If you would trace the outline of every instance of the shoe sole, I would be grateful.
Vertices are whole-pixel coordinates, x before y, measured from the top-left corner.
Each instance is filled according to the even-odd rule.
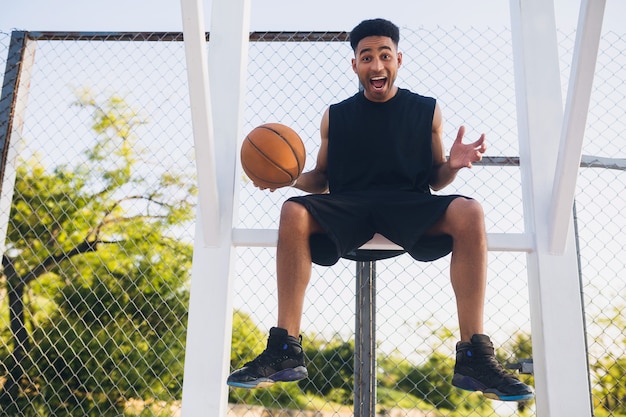
[[[227,385],[238,388],[254,389],[257,388],[269,388],[277,382],[293,382],[301,380],[308,376],[308,372],[304,366],[300,366],[295,368],[283,370],[267,377],[262,377],[254,380],[246,381],[227,381]]]
[[[481,383],[474,378],[465,376],[458,374],[454,374],[452,381],[452,385],[460,389],[471,392],[482,392],[485,397],[494,400],[517,402],[530,400],[534,398],[534,393],[518,394],[516,395],[506,394],[496,389],[491,389],[487,388]]]

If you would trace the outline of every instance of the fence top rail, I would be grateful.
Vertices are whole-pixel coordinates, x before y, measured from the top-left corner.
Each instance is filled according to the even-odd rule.
[[[98,31],[94,32],[40,31],[14,31],[25,33],[29,40],[51,41],[53,40],[92,41],[183,41],[183,32],[114,32]],[[251,42],[346,42],[349,38],[349,33],[344,31],[256,31],[251,33],[249,38]],[[208,31],[205,35],[207,41],[211,38]]]
[[[626,159],[622,158],[611,158],[588,155],[582,155],[580,165],[580,167],[587,168],[600,168],[616,170],[626,171]],[[500,156],[484,156],[481,161],[477,161],[473,163],[474,165],[491,166],[520,166],[520,157]]]

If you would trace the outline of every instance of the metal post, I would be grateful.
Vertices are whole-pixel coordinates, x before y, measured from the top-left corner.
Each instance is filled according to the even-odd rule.
[[[582,311],[582,319],[584,331],[584,340],[585,352],[587,352],[586,358],[587,372],[587,382],[591,387],[591,377],[589,359],[589,348],[587,336],[587,328],[584,297],[583,284],[583,278],[581,257],[580,238],[579,233],[576,200],[574,199],[572,208],[573,216],[573,224],[576,248],[576,254],[578,269],[578,274]],[[589,403],[591,408],[593,409],[593,400],[591,392],[589,390]]]
[[[22,31],[14,31],[12,33],[1,92],[0,95],[0,184],[4,177],[5,168],[7,163],[7,155],[9,147],[13,125],[13,113],[16,106],[24,53],[26,49],[27,39],[27,33]]]
[[[376,274],[376,261],[356,261],[356,295],[355,318],[355,342],[354,365],[354,417],[375,417],[376,395],[376,388],[375,317],[375,308],[376,288],[375,284]],[[359,83],[358,89],[362,92],[363,86]]]
[[[36,42],[28,40],[28,32],[20,31],[13,31],[11,37],[4,76],[0,96],[0,256],[5,252],[5,240],[7,231],[16,175],[16,167],[17,159],[21,145],[21,136],[30,87],[30,82],[36,47]]]
[[[376,327],[375,318],[375,308],[376,288],[375,284],[376,274],[375,261],[356,261],[356,308],[354,370],[354,417],[374,417],[376,402],[376,362],[375,345],[376,341],[375,334]]]

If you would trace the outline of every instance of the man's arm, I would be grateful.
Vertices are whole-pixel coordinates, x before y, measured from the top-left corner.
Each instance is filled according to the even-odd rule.
[[[441,189],[453,182],[459,170],[464,167],[471,168],[473,162],[480,161],[486,149],[485,140],[485,134],[482,134],[478,140],[470,144],[463,144],[462,142],[465,131],[465,126],[460,127],[450,152],[450,159],[446,158],[442,137],[443,133],[443,118],[438,104],[436,104],[433,118],[432,133],[433,166],[429,182],[431,188],[436,191]]]
[[[327,109],[323,115],[320,127],[321,142],[316,161],[316,166],[310,171],[302,173],[292,186],[309,193],[324,193],[328,192],[327,165],[328,140],[329,122],[329,109]]]
[[[452,169],[449,164],[445,154],[445,150],[442,137],[443,135],[443,117],[438,103],[436,103],[433,117],[432,128],[432,141],[433,165],[429,182],[431,189],[436,191],[441,189],[450,184],[456,176],[458,169]]]

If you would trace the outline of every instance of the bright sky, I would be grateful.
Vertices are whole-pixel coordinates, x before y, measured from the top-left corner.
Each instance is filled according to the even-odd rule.
[[[421,27],[444,26],[477,27],[484,26],[495,27],[510,26],[509,0],[442,0],[435,2],[431,0],[386,0],[382,9],[380,1],[369,0],[349,1],[323,0],[310,1],[278,0],[251,0],[251,30],[349,30],[362,19],[376,17],[388,18],[400,26]],[[40,31],[183,31],[179,0],[111,0],[104,2],[77,0],[23,0],[19,1],[6,1],[0,8],[0,31],[9,32],[14,29]],[[579,0],[554,0],[556,20],[558,28],[570,30],[576,26],[580,4]],[[603,30],[622,29],[623,18],[626,14],[626,2],[622,0],[606,0],[606,6]],[[204,0],[205,27],[210,31],[211,0]]]

